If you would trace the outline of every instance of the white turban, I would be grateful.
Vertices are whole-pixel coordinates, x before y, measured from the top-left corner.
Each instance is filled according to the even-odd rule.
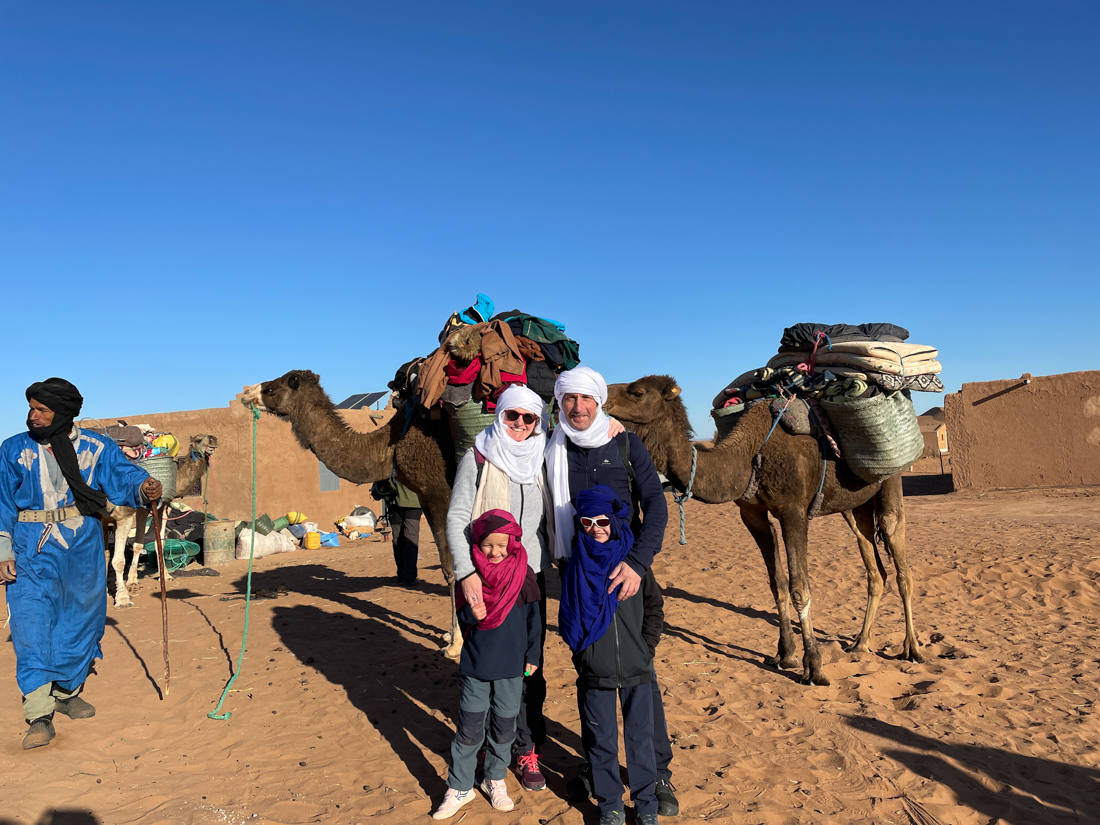
[[[506,388],[497,401],[495,422],[475,437],[475,447],[489,462],[500,469],[515,483],[524,484],[534,483],[541,472],[546,441],[545,404],[537,394],[525,386],[514,383]],[[517,442],[508,434],[504,414],[508,410],[522,408],[538,417],[533,433],[522,442]]]
[[[555,560],[569,557],[575,529],[574,517],[575,513],[570,496],[566,437],[582,448],[592,449],[609,443],[609,419],[602,409],[608,398],[606,381],[599,373],[584,365],[562,373],[555,383],[555,397],[559,406],[559,421],[546,449],[546,467],[553,505],[556,531],[553,555]],[[584,430],[574,430],[561,410],[562,398],[567,394],[587,395],[597,400],[600,406],[589,427]]]

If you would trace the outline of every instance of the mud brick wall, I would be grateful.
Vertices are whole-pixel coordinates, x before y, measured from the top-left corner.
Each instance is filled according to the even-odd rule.
[[[358,505],[367,506],[380,514],[382,505],[369,497],[370,485],[357,485],[341,479],[338,490],[321,491],[319,461],[312,453],[301,448],[291,432],[290,424],[269,414],[260,414],[257,433],[257,479],[256,502],[257,514],[266,513],[275,518],[289,511],[301,511],[324,530],[332,530],[334,522]],[[239,401],[239,395],[224,408],[164,413],[126,415],[98,418],[105,424],[113,424],[119,417],[131,424],[148,424],[159,430],[172,433],[186,450],[192,435],[209,434],[218,437],[218,447],[212,456],[207,497],[207,511],[221,518],[248,520],[251,512],[252,454],[252,415]],[[393,410],[372,411],[360,409],[338,411],[352,429],[362,432],[373,431],[391,418]],[[182,499],[189,506],[201,510],[203,498],[199,495]]]
[[[952,460],[954,489],[978,489],[1100,485],[1100,370],[1046,376],[1032,377],[1030,383],[1017,379],[964,384],[959,392],[947,396],[945,406]]]

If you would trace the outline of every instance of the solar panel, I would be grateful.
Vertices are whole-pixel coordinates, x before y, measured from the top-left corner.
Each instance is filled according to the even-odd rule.
[[[371,406],[389,395],[388,391],[376,392],[357,394],[351,396],[337,406],[337,409],[357,409],[370,408]]]

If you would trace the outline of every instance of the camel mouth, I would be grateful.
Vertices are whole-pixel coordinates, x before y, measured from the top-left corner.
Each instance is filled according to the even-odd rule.
[[[240,402],[244,407],[249,408],[253,406],[262,411],[267,411],[262,399],[262,392],[263,384],[259,383],[245,387],[240,398]]]

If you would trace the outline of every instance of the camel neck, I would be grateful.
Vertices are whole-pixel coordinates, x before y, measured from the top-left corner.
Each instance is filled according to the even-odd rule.
[[[722,503],[734,500],[741,495],[748,483],[751,471],[751,460],[766,438],[768,422],[763,419],[771,416],[746,415],[732,431],[712,448],[698,448],[696,473],[692,491],[694,497],[706,503]],[[692,457],[691,443],[686,437],[674,446],[670,454],[669,477],[678,488],[685,489],[690,478]]]
[[[300,406],[304,413],[292,417],[292,431],[300,443],[309,450],[337,476],[356,484],[369,483],[389,478],[393,470],[394,450],[404,424],[404,413],[400,409],[385,426],[370,433],[360,433],[349,427],[328,398],[325,396]]]

